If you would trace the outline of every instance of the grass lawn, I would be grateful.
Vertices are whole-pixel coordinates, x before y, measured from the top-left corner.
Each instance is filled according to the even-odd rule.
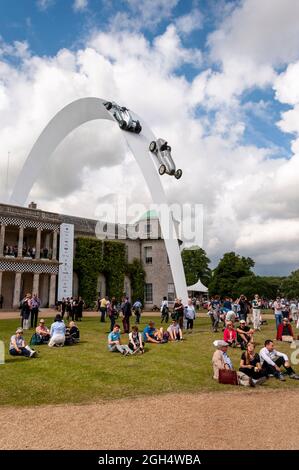
[[[13,357],[8,354],[9,339],[18,325],[18,320],[0,320],[0,339],[5,342],[6,356],[6,363],[0,366],[0,404],[5,405],[30,405],[72,403],[86,403],[100,399],[109,400],[124,397],[159,394],[169,392],[191,392],[232,390],[231,386],[218,385],[212,378],[211,358],[214,351],[213,340],[222,338],[222,333],[211,333],[209,317],[196,319],[194,332],[185,334],[185,341],[158,345],[147,345],[145,355],[124,357],[117,353],[110,353],[107,349],[107,336],[109,323],[101,324],[98,318],[85,318],[79,325],[82,340],[80,344],[68,347],[50,349],[47,345],[34,347],[39,351],[39,358],[35,359]],[[275,338],[275,323],[271,319],[261,333],[256,333],[257,351],[261,348],[265,339]],[[262,387],[287,389],[299,386],[299,381],[287,379],[285,384],[272,378]],[[239,367],[240,348],[229,351],[235,367]],[[292,351],[288,345],[279,343],[279,350],[290,355]],[[30,340],[32,329],[24,333],[26,341]],[[141,326],[142,330],[150,317],[143,317]],[[249,388],[237,387],[233,389],[242,393]],[[155,318],[156,326],[160,322],[159,318]],[[127,335],[123,335],[124,343]]]

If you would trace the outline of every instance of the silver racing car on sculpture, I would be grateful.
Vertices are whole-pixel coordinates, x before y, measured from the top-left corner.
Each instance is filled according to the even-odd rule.
[[[149,146],[149,150],[156,155],[159,162],[160,166],[158,170],[160,175],[167,174],[174,175],[177,180],[182,176],[182,169],[177,169],[171,156],[171,148],[168,144],[164,139],[159,138],[155,141],[152,141]]]
[[[130,131],[138,134],[142,131],[142,127],[140,123],[139,120],[134,120],[129,110],[125,107],[120,106],[113,102],[107,102],[103,104],[109,112],[110,111],[122,130]]]

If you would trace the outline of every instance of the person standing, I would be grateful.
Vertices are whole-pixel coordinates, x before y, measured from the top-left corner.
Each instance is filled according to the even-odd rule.
[[[261,309],[262,303],[260,298],[258,294],[257,293],[254,297],[254,298],[252,301],[252,311],[253,323],[253,327],[255,331],[259,330],[260,332],[261,318]]]
[[[100,321],[103,322],[105,322],[105,319],[107,311],[107,297],[103,297],[100,301],[100,305],[101,319]]]
[[[216,296],[212,298],[208,305],[208,310],[212,325],[213,332],[217,332],[218,330],[220,315],[220,310],[221,304],[219,295],[216,295]]]
[[[130,332],[130,317],[132,314],[132,307],[128,297],[126,297],[125,300],[124,304],[122,305],[123,319],[123,326],[125,334]]]
[[[29,319],[31,311],[31,294],[29,293],[27,293],[25,297],[21,302],[21,325],[22,329],[29,329]]]
[[[181,298],[176,298],[175,301],[173,313],[174,313],[174,318],[178,323],[181,330],[183,329],[184,315],[184,307]]]
[[[283,323],[282,322],[282,306],[281,302],[280,297],[277,297],[277,298],[273,305],[275,318],[276,324],[276,329],[278,329],[279,324]]]
[[[188,299],[188,303],[184,310],[184,314],[187,321],[187,326],[186,324],[187,331],[189,328],[192,332],[193,326],[193,324],[196,317],[195,309],[193,304],[192,299]]]
[[[66,300],[63,296],[61,303],[61,314],[63,320],[64,316],[64,315],[66,311]]]
[[[250,311],[250,305],[245,295],[241,295],[239,299],[238,298],[238,303],[240,308],[239,315],[239,319],[241,320],[245,320],[246,324],[247,322],[247,317]]]
[[[136,317],[135,324],[139,324],[140,322],[141,313],[142,305],[139,299],[137,299],[137,301],[133,304],[133,308],[135,316]]]
[[[77,313],[78,321],[82,321],[83,316],[84,302],[84,301],[81,296],[79,296],[77,308]]]
[[[39,309],[41,302],[37,295],[38,294],[33,294],[33,297],[31,301],[31,328],[36,328],[37,326],[37,324]]]
[[[161,315],[161,322],[162,324],[165,319],[165,321],[167,324],[169,320],[169,310],[167,297],[164,296],[162,301],[160,309]]]

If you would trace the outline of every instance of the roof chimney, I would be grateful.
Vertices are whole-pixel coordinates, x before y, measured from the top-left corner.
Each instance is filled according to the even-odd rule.
[[[35,202],[31,202],[28,207],[31,209],[37,209],[37,204]]]

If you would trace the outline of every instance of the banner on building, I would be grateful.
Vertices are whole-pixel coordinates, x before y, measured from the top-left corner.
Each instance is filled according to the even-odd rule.
[[[60,225],[60,233],[59,256],[59,261],[58,290],[58,301],[61,301],[63,297],[65,298],[73,296],[73,266],[74,244],[74,225],[64,223]]]

